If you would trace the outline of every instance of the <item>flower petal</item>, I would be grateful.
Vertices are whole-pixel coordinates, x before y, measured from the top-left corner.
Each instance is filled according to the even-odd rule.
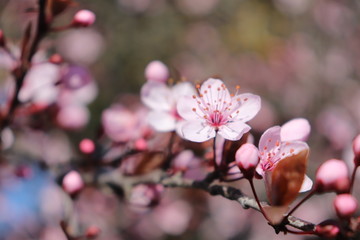
[[[223,109],[221,108],[225,108],[226,104],[223,103],[225,102],[230,103],[231,101],[230,93],[224,84],[222,80],[216,79],[211,78],[207,80],[201,85],[200,92],[204,97],[204,101],[205,101],[210,104],[210,109],[213,110],[218,110],[222,111]]]
[[[311,130],[311,127],[307,119],[301,118],[296,118],[282,125],[281,130],[281,140],[284,141],[289,141],[298,140],[305,141],[307,140]]]
[[[171,90],[164,84],[156,82],[148,82],[143,85],[143,86],[141,90],[141,99],[144,104],[153,110],[164,111],[170,111],[174,102]]]
[[[306,192],[310,190],[311,190],[311,189],[313,185],[313,181],[306,175],[305,175],[301,188],[299,192],[301,193],[302,192]]]
[[[196,100],[189,96],[183,96],[179,98],[177,104],[177,111],[180,116],[186,120],[190,120],[189,121],[193,120],[200,119],[200,117],[194,110],[193,112],[193,108],[197,106],[196,101]]]
[[[197,142],[203,142],[215,137],[215,129],[204,122],[202,121],[191,121],[183,123],[180,133],[180,136],[190,141]]]
[[[275,148],[276,145],[280,145],[281,140],[280,136],[280,132],[281,128],[279,126],[275,126],[266,130],[262,135],[259,142],[259,151],[262,152],[264,151],[267,152],[271,149]]]
[[[261,107],[261,98],[258,96],[253,94],[247,93],[243,94],[242,94],[232,97],[232,102],[233,106],[236,106],[232,109],[233,113],[231,115],[232,118],[246,122],[252,119],[259,111]]]
[[[233,141],[238,140],[242,137],[244,133],[248,132],[251,128],[250,126],[246,124],[239,121],[235,121],[237,122],[230,122],[225,125],[219,127],[219,129],[218,133],[223,137],[226,139],[231,140]]]
[[[289,156],[297,154],[302,151],[309,151],[309,147],[305,142],[297,141],[294,141],[290,142],[282,142],[280,147],[280,151],[276,154],[278,155],[280,160]],[[276,156],[275,158],[277,158]]]
[[[171,114],[164,112],[156,111],[152,111],[148,114],[148,118],[147,118],[149,125],[153,127],[156,131],[165,132],[171,131],[175,130],[175,126],[176,120]]]
[[[189,82],[180,82],[173,86],[171,90],[173,98],[176,99],[177,99],[183,96],[187,96],[191,97],[192,95],[196,94],[194,86]]]

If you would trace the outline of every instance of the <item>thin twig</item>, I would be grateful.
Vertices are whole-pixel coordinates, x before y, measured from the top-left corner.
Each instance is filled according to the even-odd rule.
[[[177,187],[182,188],[187,188],[200,189],[207,192],[211,195],[218,195],[237,202],[245,209],[251,208],[258,211],[261,211],[256,200],[245,195],[239,189],[229,186],[212,183],[207,180],[199,181],[188,179],[184,179],[181,174],[169,175],[159,169],[148,174],[137,176],[124,176],[117,171],[108,172],[99,177],[99,183],[105,185],[110,183],[118,186],[124,189],[125,194],[129,194],[133,186],[140,184],[161,184],[165,187],[169,187],[173,188]],[[289,216],[287,223],[285,224],[306,232],[315,230],[315,224],[306,221],[293,216]],[[261,203],[262,205],[266,205],[266,203]]]

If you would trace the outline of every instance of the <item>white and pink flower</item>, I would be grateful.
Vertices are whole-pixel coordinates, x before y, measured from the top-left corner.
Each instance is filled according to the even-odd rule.
[[[195,142],[203,142],[212,138],[218,133],[227,140],[238,140],[247,132],[252,128],[245,123],[253,118],[257,114],[260,109],[261,101],[259,96],[248,93],[231,95],[222,81],[218,79],[209,78],[198,89],[198,96],[194,95],[191,97],[183,97],[179,99],[177,107],[178,112],[185,121],[182,125],[179,132],[183,138]]]
[[[170,87],[163,83],[153,81],[149,81],[141,88],[141,99],[144,104],[152,110],[149,114],[147,119],[150,126],[154,128],[157,131],[163,132],[174,131],[176,128],[178,122],[182,119],[179,115],[176,108],[177,102],[180,97],[187,95],[192,96],[195,92],[194,87],[188,82],[182,82]]]
[[[256,171],[260,176],[265,178],[265,181],[270,178],[272,172],[280,161],[290,156],[296,155],[303,151],[309,151],[309,146],[302,140],[306,140],[310,132],[310,125],[306,119],[299,118],[290,121],[286,123],[281,127],[277,126],[272,127],[265,131],[261,137],[259,143],[259,147],[260,161],[257,167]],[[301,186],[300,192],[302,192],[310,190],[312,186],[312,182],[310,178],[305,175],[302,187]]]

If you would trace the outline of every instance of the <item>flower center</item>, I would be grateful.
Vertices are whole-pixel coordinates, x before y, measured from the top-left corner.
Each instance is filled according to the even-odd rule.
[[[216,129],[232,120],[232,114],[239,114],[238,110],[234,113],[234,107],[232,102],[232,98],[228,90],[224,84],[218,85],[217,86],[209,84],[210,85],[200,87],[198,84],[197,88],[199,92],[199,96],[193,96],[193,98],[196,102],[196,106],[192,109],[200,118],[205,119],[208,124]],[[240,98],[236,98],[236,102],[240,102]],[[237,86],[236,91],[240,88]]]

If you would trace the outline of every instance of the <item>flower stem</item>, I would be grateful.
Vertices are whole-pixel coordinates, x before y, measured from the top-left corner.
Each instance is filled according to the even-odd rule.
[[[307,200],[315,193],[315,189],[311,190],[296,206],[291,210],[290,210],[284,219],[286,219],[299,207]]]
[[[217,165],[216,154],[216,134],[213,140],[213,162],[215,170],[215,172],[218,172],[219,170],[219,166]]]
[[[258,205],[261,212],[266,220],[270,222],[268,217],[265,212],[260,202],[258,197],[253,183],[253,179],[252,178],[248,178],[249,184],[250,182],[251,189],[255,198],[256,201]]]
[[[358,167],[356,164],[353,170],[351,178],[351,182],[349,190],[349,193],[351,193],[353,188],[354,183],[356,175],[356,172]]]

